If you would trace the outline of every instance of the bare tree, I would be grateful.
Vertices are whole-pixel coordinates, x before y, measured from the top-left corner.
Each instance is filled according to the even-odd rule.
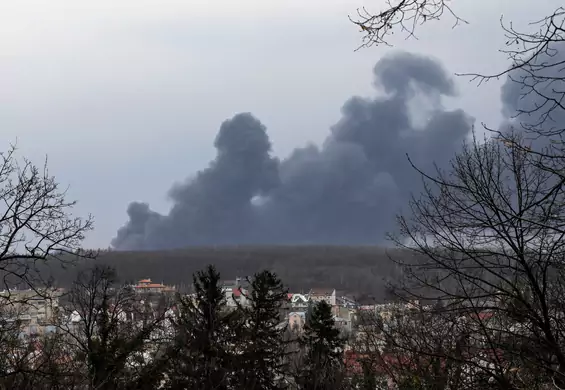
[[[93,257],[95,252],[82,250],[80,246],[85,235],[93,226],[93,219],[89,216],[85,219],[73,216],[72,211],[75,202],[66,200],[66,191],[62,190],[54,177],[49,174],[46,161],[41,168],[26,159],[19,159],[16,155],[16,148],[13,144],[8,150],[0,154],[0,276],[3,286],[0,295],[0,368],[2,380],[0,386],[4,388],[38,388],[45,383],[40,380],[48,374],[42,370],[52,359],[46,359],[48,349],[55,356],[55,348],[46,348],[48,341],[45,337],[22,337],[22,319],[29,316],[28,309],[38,309],[31,303],[51,299],[51,289],[45,289],[49,284],[40,271],[41,265],[73,261],[79,257]],[[30,290],[17,294],[12,293],[15,288]]]
[[[434,176],[421,172],[426,192],[410,201],[410,217],[399,217],[400,232],[390,237],[399,245],[413,252],[414,257],[393,259],[403,268],[404,282],[396,286],[403,294],[424,303],[441,302],[443,308],[436,316],[439,322],[434,328],[452,329],[458,348],[442,350],[440,354],[446,362],[460,362],[468,377],[458,388],[481,388],[474,378],[481,378],[492,388],[514,389],[537,388],[565,388],[565,302],[564,191],[562,178],[540,167],[538,154],[527,153],[519,146],[521,138],[515,135],[513,145],[492,140],[468,143],[454,160],[450,171],[438,171]],[[429,357],[434,355],[431,351],[405,344],[406,349]]]
[[[62,190],[54,177],[49,174],[46,163],[41,169],[25,158],[18,162],[15,146],[11,146],[9,150],[0,154],[0,273],[3,277],[4,287],[9,287],[15,284],[26,287],[34,287],[40,277],[36,267],[37,263],[50,260],[67,261],[78,256],[92,257],[94,253],[81,250],[80,246],[87,232],[93,228],[93,220],[90,215],[85,219],[73,216],[71,212],[75,202],[66,200],[66,191]]]
[[[470,77],[479,83],[507,76],[519,86],[522,101],[515,109],[515,116],[524,119],[521,124],[527,131],[547,135],[561,134],[564,129],[561,121],[554,116],[556,111],[563,115],[565,94],[563,70],[565,65],[565,58],[558,52],[565,47],[565,8],[559,6],[552,13],[532,22],[526,28],[518,29],[510,22],[506,22],[501,17],[501,26],[506,38],[506,48],[501,50],[510,60],[509,67],[490,74],[462,73],[461,75]],[[456,14],[452,7],[450,0],[388,0],[384,9],[379,12],[372,12],[364,8],[358,9],[356,17],[350,17],[351,21],[360,28],[363,35],[361,47],[369,47],[375,45],[389,45],[389,36],[397,31],[410,37],[415,36],[416,28],[425,23],[446,17],[453,20],[455,26],[467,22]]]
[[[140,297],[129,288],[118,285],[114,270],[104,266],[96,266],[89,272],[80,274],[69,296],[70,303],[67,315],[58,326],[60,335],[57,342],[65,344],[69,355],[83,366],[80,370],[82,377],[79,383],[89,389],[126,389],[155,388],[161,379],[160,375],[153,370],[164,345],[171,341],[166,331],[165,321],[168,305],[157,307],[151,304],[150,297]]]
[[[475,317],[465,312],[446,307],[439,301],[434,305],[423,305],[416,303],[396,303],[377,312],[366,313],[360,327],[357,338],[352,344],[352,349],[359,367],[368,368],[380,383],[393,384],[400,389],[444,390],[451,389],[518,388],[537,388],[534,380],[521,378],[523,387],[510,385],[509,377],[517,382],[511,366],[506,360],[498,359],[493,350],[481,348],[482,330],[477,327],[477,320],[484,321],[484,317]],[[490,337],[496,337],[496,333],[490,333]]]
[[[467,22],[459,17],[451,8],[448,0],[387,0],[385,9],[379,12],[373,12],[364,7],[358,9],[355,17],[349,17],[352,22],[361,28],[361,32],[364,34],[361,47],[369,47],[375,45],[390,45],[387,38],[394,33],[397,29],[413,38],[417,26],[429,21],[441,19],[446,14],[454,20],[455,25]]]

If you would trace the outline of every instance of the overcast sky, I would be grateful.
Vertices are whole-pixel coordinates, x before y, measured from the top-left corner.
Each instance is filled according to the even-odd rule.
[[[146,201],[157,211],[166,212],[170,206],[165,195],[170,186],[203,168],[214,155],[213,141],[221,122],[239,112],[250,111],[266,125],[277,156],[284,157],[295,147],[324,140],[330,126],[339,121],[341,104],[352,95],[373,96],[371,68],[387,51],[400,49],[437,57],[450,72],[491,72],[506,66],[505,57],[497,52],[505,41],[498,24],[501,15],[523,25],[558,5],[557,1],[544,0],[532,10],[532,0],[455,0],[454,10],[471,23],[451,30],[452,19],[427,25],[418,31],[419,40],[405,40],[398,35],[393,41],[395,48],[370,48],[354,52],[362,36],[346,17],[362,4],[378,11],[380,0],[237,0],[67,0],[19,0],[0,2],[0,120],[3,148],[17,139],[21,154],[39,162],[48,154],[50,170],[63,185],[70,185],[69,197],[78,200],[77,214],[93,213],[97,225],[86,241],[88,247],[106,247],[126,220],[126,207],[130,201]],[[456,80],[460,96],[447,104],[464,109],[479,122],[499,123],[499,83],[492,82],[479,88],[460,78]]]

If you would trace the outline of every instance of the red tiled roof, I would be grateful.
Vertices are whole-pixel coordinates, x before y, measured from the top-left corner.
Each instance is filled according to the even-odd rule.
[[[151,279],[143,279],[138,282],[140,283],[151,283]]]
[[[238,296],[244,295],[245,291],[242,287],[237,287],[239,288],[235,288],[232,290],[232,294],[236,297],[240,297]]]

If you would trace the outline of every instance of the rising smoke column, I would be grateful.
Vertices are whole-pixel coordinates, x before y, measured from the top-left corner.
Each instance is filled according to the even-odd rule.
[[[193,178],[173,187],[168,193],[174,204],[168,215],[159,215],[141,203],[132,203],[128,208],[129,221],[118,232],[111,245],[117,249],[152,249],[175,248],[192,245],[227,244],[375,244],[383,241],[385,232],[394,228],[394,215],[406,202],[411,192],[418,192],[421,188],[418,176],[408,163],[406,153],[422,169],[433,169],[433,163],[443,166],[460,147],[462,142],[470,133],[474,121],[461,110],[445,111],[441,104],[441,96],[453,96],[455,92],[453,83],[439,63],[429,58],[407,53],[399,53],[382,58],[374,67],[375,87],[385,95],[372,99],[353,97],[342,106],[342,119],[330,129],[330,134],[321,146],[311,145],[297,149],[281,162],[271,155],[271,145],[264,126],[249,113],[239,114],[222,124],[215,143],[217,157]]]
[[[154,217],[157,213],[150,211],[146,204],[132,203],[128,208],[129,223],[118,230],[117,237],[111,242],[115,248],[134,249],[157,249],[181,247],[188,244],[207,245],[218,243],[233,244],[249,240],[249,227],[255,225],[253,208],[250,201],[254,196],[266,193],[278,185],[278,161],[270,156],[271,145],[264,126],[250,114],[244,113],[222,123],[214,144],[217,151],[216,159],[205,169],[184,183],[175,185],[170,189],[168,195],[174,205],[167,216]]]

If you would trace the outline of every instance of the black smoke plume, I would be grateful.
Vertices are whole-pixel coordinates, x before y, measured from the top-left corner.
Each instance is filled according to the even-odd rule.
[[[394,228],[394,216],[412,193],[420,190],[421,182],[407,160],[406,154],[422,169],[433,169],[433,164],[444,165],[453,155],[471,131],[473,120],[461,110],[445,111],[441,104],[441,97],[455,95],[454,84],[439,63],[429,58],[407,53],[396,53],[380,60],[374,68],[375,86],[382,94],[374,99],[352,97],[342,107],[342,119],[330,129],[330,134],[321,146],[311,145],[297,149],[281,162],[271,154],[271,145],[264,125],[249,113],[238,114],[222,124],[214,144],[217,150],[216,158],[193,178],[175,186],[168,193],[174,205],[166,216],[151,210],[147,204],[134,202],[127,209],[129,220],[118,232],[111,245],[118,250],[136,249],[141,250],[178,248],[195,245],[270,244],[377,244],[383,241],[385,232]]]
[[[538,151],[551,146],[552,142],[557,142],[560,154],[562,152],[563,138],[565,134],[565,78],[564,74],[565,54],[565,42],[552,42],[522,67],[513,71],[509,74],[501,92],[502,113],[505,120],[499,130],[503,132],[510,131],[514,133],[520,133],[531,146]],[[556,149],[549,152],[555,153]]]

